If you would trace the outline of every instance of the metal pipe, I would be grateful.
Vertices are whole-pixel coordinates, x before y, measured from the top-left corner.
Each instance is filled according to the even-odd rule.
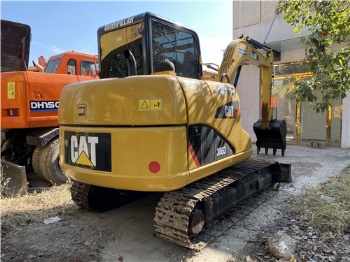
[[[275,15],[272,21],[268,30],[267,34],[263,43],[265,44],[267,39],[269,35],[271,30],[276,18],[279,13],[276,9],[275,14]]]

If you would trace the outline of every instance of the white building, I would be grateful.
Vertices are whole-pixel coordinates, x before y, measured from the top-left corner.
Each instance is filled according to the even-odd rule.
[[[263,43],[277,51],[281,54],[279,61],[275,61],[275,74],[273,90],[273,95],[277,96],[278,104],[274,111],[274,117],[278,119],[285,119],[287,123],[287,144],[308,145],[313,141],[322,141],[326,142],[326,146],[348,148],[350,148],[350,91],[344,101],[332,101],[332,109],[324,113],[317,113],[311,109],[311,105],[308,103],[297,104],[293,101],[286,99],[286,94],[292,87],[295,80],[304,79],[311,75],[308,71],[308,67],[296,63],[304,59],[305,55],[305,49],[300,43],[300,37],[308,31],[304,30],[301,35],[293,33],[293,28],[283,20],[283,15],[274,16],[278,1],[271,1],[262,0],[254,1],[241,1],[233,0],[233,40],[243,34]],[[260,72],[258,67],[247,65],[243,67],[237,87],[241,101],[241,110],[243,126],[250,134],[254,142],[256,138],[253,129],[253,123],[257,121],[259,117],[260,107]]]

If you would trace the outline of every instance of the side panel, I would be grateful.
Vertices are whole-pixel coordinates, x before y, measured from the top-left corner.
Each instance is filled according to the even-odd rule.
[[[211,81],[201,81],[184,78],[179,78],[181,84],[183,88],[188,110],[188,120],[189,128],[188,132],[189,142],[189,170],[193,170],[219,161],[226,162],[224,168],[230,165],[237,154],[240,154],[239,161],[243,161],[249,158],[251,154],[252,148],[250,136],[242,127],[240,117],[240,103],[238,95],[235,89],[232,85]],[[191,179],[197,180],[195,176],[191,176]]]
[[[228,143],[226,139],[219,134],[216,130],[210,127],[205,125],[200,125],[198,124],[189,126],[189,149],[195,163],[197,167],[203,166],[219,160],[229,156],[233,156],[235,152],[233,147]]]
[[[67,85],[74,82],[90,80],[95,78],[83,76],[69,75],[53,74],[34,72],[9,72],[1,74],[1,109],[2,107],[1,124],[2,128],[28,128],[45,127],[58,126],[58,110],[60,94],[63,88]],[[10,116],[7,109],[19,109],[19,116]]]
[[[27,76],[25,72],[8,72],[6,73],[1,73],[1,124],[1,128],[29,128],[29,108],[27,82],[26,76]],[[19,116],[17,115],[13,116],[9,115],[9,110],[12,109],[19,110]]]
[[[185,95],[188,113],[188,123],[189,125],[201,123],[202,124],[210,124],[210,121],[212,121],[215,114],[214,107],[213,98],[210,90],[208,85],[205,81],[201,81],[194,79],[184,78],[178,77],[179,80],[183,89],[184,95]]]
[[[176,189],[186,185],[188,181],[187,162],[186,126],[170,127],[153,127],[97,128],[89,127],[73,128],[60,125],[60,165],[65,174],[70,177],[81,182],[94,185],[119,189],[143,191],[167,191]]]
[[[30,127],[58,126],[58,110],[60,94],[63,88],[68,84],[79,81],[76,75],[71,75],[51,74],[32,72],[28,72],[28,92],[30,116]]]
[[[236,154],[241,153],[252,150],[251,138],[249,134],[243,129],[241,120],[240,105],[240,101],[238,93],[232,85],[228,84],[219,83],[212,81],[207,81],[208,85],[211,91],[213,97],[214,103],[215,116],[212,118],[212,125],[215,129],[219,131],[222,136],[231,144],[234,149]]]

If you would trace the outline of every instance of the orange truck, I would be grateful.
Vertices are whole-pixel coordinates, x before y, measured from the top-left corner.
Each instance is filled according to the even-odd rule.
[[[61,90],[70,83],[97,79],[97,56],[72,51],[53,56],[48,60],[43,72],[28,71],[28,66],[31,32],[31,26],[10,21],[1,20],[1,120],[1,173],[2,195],[16,195],[27,191],[27,172],[34,171],[36,175],[54,184],[64,183],[67,179],[58,165],[58,109]]]

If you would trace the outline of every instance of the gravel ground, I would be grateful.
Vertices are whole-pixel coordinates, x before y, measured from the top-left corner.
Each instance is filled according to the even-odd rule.
[[[295,255],[296,261],[329,261],[350,262],[350,228],[345,229],[344,232],[336,232],[334,233],[330,230],[319,229],[320,224],[316,225],[309,220],[305,219],[305,215],[300,208],[300,206],[303,201],[302,197],[296,197],[286,203],[285,207],[282,211],[280,217],[269,224],[257,234],[256,239],[246,245],[243,252],[254,261],[268,261],[266,262],[278,261],[270,254],[268,246],[269,239],[276,234],[277,231],[282,231],[292,237],[296,242],[296,251]],[[350,165],[339,174],[350,176]]]
[[[153,223],[154,209],[162,194],[153,194],[125,206],[103,213],[95,213],[81,210],[71,201],[62,208],[66,211],[55,214],[61,220],[47,225],[42,221],[33,221],[30,217],[24,221],[16,221],[11,225],[2,224],[1,253],[1,261],[171,261],[185,261],[189,262],[216,261],[220,262],[247,261],[278,261],[267,253],[267,238],[282,229],[294,238],[298,240],[297,251],[300,261],[349,261],[350,254],[349,231],[339,237],[335,236],[330,243],[325,243],[321,238],[330,232],[319,232],[310,225],[292,215],[285,212],[293,205],[296,197],[309,188],[326,181],[343,170],[350,165],[350,149],[328,148],[322,149],[298,146],[288,146],[283,158],[278,150],[276,156],[272,156],[272,151],[267,155],[261,154],[252,156],[269,160],[276,160],[282,163],[291,163],[293,181],[282,185],[278,192],[269,193],[267,200],[240,221],[234,220],[235,212],[230,212],[216,221],[210,229],[211,234],[215,234],[215,239],[199,252],[192,251],[168,242],[154,236]],[[23,209],[22,215],[29,211]]]

